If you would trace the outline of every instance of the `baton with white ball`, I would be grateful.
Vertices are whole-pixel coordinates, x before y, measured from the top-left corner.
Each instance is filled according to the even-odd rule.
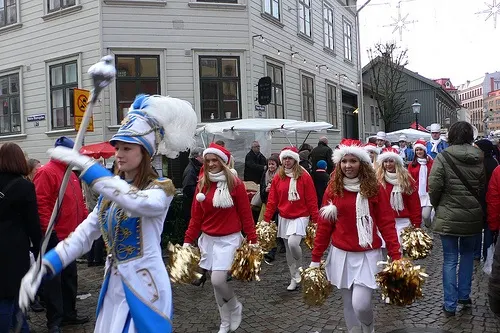
[[[82,145],[84,136],[91,117],[93,112],[93,109],[98,100],[98,97],[104,88],[110,84],[116,75],[116,70],[113,64],[113,57],[108,55],[104,57],[97,63],[93,65],[89,68],[88,72],[92,79],[93,83],[93,88],[91,92],[90,99],[80,125],[74,144],[73,151],[79,151]],[[47,248],[50,237],[55,225],[62,202],[72,170],[72,166],[68,165],[66,169],[52,213],[48,225],[46,232],[41,245],[39,254],[36,263],[37,270],[41,270],[42,260]],[[20,332],[22,320],[18,320],[18,324],[14,332]],[[19,311],[18,316],[21,315],[21,311]]]

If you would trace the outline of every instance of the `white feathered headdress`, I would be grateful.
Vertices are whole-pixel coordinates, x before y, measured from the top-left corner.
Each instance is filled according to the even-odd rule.
[[[190,103],[180,99],[156,95],[138,95],[131,107],[118,132],[114,135],[110,141],[111,144],[117,141],[139,144],[143,146],[152,157],[156,154],[161,154],[173,159],[178,156],[179,152],[188,150],[194,146],[195,142],[194,136],[197,124],[197,117]]]

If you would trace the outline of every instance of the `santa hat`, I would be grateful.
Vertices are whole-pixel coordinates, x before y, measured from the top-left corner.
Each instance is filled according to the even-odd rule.
[[[194,146],[195,143],[194,136],[197,124],[197,116],[190,103],[184,100],[168,97],[155,95],[151,96],[147,95],[138,95],[131,106],[129,111],[117,133],[111,138],[110,142],[113,146],[117,141],[136,144],[143,146],[147,151],[151,157],[157,154],[161,154],[171,158],[176,158],[180,151],[185,151]]]
[[[381,154],[377,157],[377,162],[380,164],[387,160],[394,160],[394,162],[402,166],[404,165],[404,163],[403,159],[399,153],[397,149],[390,147],[392,148],[385,148],[383,149]]]
[[[377,131],[376,138],[376,139],[381,140],[386,140],[386,138],[387,134],[383,131],[379,131],[378,133]]]
[[[351,154],[359,158],[360,162],[371,163],[370,157],[368,153],[364,148],[359,140],[349,139],[342,139],[338,147],[334,152],[332,156],[332,161],[336,164],[340,162],[345,155]]]
[[[378,155],[379,153],[380,155],[380,149],[376,144],[372,143],[368,142],[370,143],[365,144],[365,146],[363,148],[368,152],[372,152]]]
[[[230,153],[226,148],[214,143],[211,143],[208,148],[206,148],[203,152],[203,157],[205,157],[207,153],[208,154],[214,154],[223,160],[225,164],[228,164],[232,155]]]
[[[416,141],[413,146],[413,149],[415,152],[417,148],[423,149],[425,152],[426,148],[426,142],[427,141],[420,139]]]
[[[281,150],[279,157],[281,163],[283,163],[283,159],[286,157],[288,157],[292,158],[298,163],[300,162],[300,158],[298,150],[296,147],[290,146],[291,147],[286,147]]]

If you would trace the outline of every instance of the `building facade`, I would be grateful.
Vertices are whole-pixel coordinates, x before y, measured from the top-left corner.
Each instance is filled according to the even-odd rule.
[[[493,73],[487,73],[483,76],[477,79],[470,81],[468,81],[458,86],[458,94],[461,105],[470,111],[471,123],[477,128],[480,135],[486,135],[490,132],[489,125],[490,115],[488,107],[485,103],[485,100],[490,92],[500,89],[500,72],[495,72]]]
[[[496,131],[500,130],[500,89],[490,92],[484,102],[485,106],[489,112],[488,130],[492,131]]]
[[[60,135],[75,137],[72,92],[74,88],[91,89],[92,84],[86,70],[103,56],[109,54],[114,56],[117,70],[116,80],[103,93],[94,111],[94,132],[88,132],[85,137],[86,144],[108,140],[115,133],[135,96],[140,93],[169,95],[187,100],[192,103],[200,123],[247,118],[283,118],[312,121],[328,121],[335,127],[327,133],[332,142],[339,141],[343,135],[357,135],[357,63],[356,2],[347,0],[251,0],[191,1],[171,0],[54,0],[8,0],[7,18],[0,22],[0,99],[4,110],[0,126],[0,141],[15,141],[31,156],[46,161],[46,151]],[[256,102],[258,80],[266,75],[272,78],[272,99],[270,105],[262,106]]]
[[[386,127],[387,132],[402,129],[406,129],[416,122],[416,118],[412,110],[412,104],[417,100],[422,105],[418,119],[419,126],[427,127],[433,123],[437,123],[441,124],[442,128],[447,128],[452,124],[457,121],[457,111],[461,105],[439,84],[414,72],[404,68],[402,71],[401,81],[405,83],[401,85],[401,93],[403,94],[404,106],[398,119]],[[377,117],[380,117],[380,112],[372,91],[374,90],[371,86],[372,66],[380,66],[375,60],[363,67],[363,80],[366,84],[364,90],[365,120],[364,118],[365,128],[373,134],[378,130],[384,130],[383,120],[377,121]]]

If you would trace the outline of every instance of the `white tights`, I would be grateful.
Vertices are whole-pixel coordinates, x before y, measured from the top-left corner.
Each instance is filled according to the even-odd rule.
[[[356,326],[360,326],[361,324],[368,325],[372,324],[373,320],[372,297],[373,290],[364,286],[355,284],[349,289],[340,289],[342,294],[344,309],[344,317],[348,331]]]
[[[298,268],[302,266],[302,250],[300,246],[301,240],[302,240],[302,236],[293,234],[295,235],[290,235],[287,240],[285,240],[286,257],[288,266],[293,266],[291,265],[296,264],[296,268]]]
[[[432,207],[428,206],[424,206],[423,208],[422,206],[422,217],[424,224],[426,227],[430,227],[431,223],[430,225],[431,220],[430,222],[431,217]]]
[[[217,304],[221,307],[227,302],[234,297],[234,291],[232,287],[228,284],[227,279],[227,271],[212,271],[211,276],[211,283],[212,283]]]

